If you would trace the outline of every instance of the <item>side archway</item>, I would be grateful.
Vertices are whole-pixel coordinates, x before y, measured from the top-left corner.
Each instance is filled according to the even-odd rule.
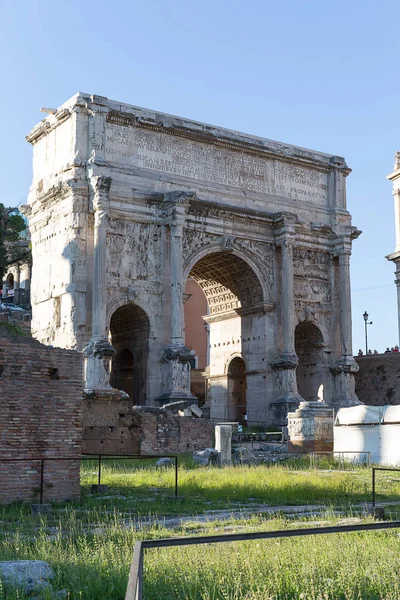
[[[318,401],[318,391],[321,385],[325,383],[324,378],[325,365],[324,364],[324,342],[322,334],[319,328],[313,323],[309,321],[302,321],[295,327],[295,350],[299,360],[297,371],[297,381],[299,394],[307,401]]]
[[[247,421],[247,400],[246,393],[247,387],[245,362],[242,358],[237,356],[231,360],[228,366],[228,401],[227,412],[228,420],[232,421],[236,421],[243,425],[245,425]]]
[[[116,352],[112,364],[110,380],[111,385],[128,393],[134,405],[145,405],[147,401],[148,362],[149,342],[149,331],[150,327],[148,317],[144,310],[135,304],[130,303],[118,308],[112,315],[110,321],[110,330],[111,342]]]

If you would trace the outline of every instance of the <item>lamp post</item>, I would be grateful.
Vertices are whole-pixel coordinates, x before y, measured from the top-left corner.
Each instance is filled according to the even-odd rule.
[[[363,315],[364,320],[365,324],[365,344],[366,352],[365,350],[366,356],[368,353],[368,339],[367,326],[373,324],[372,321],[368,322],[369,315],[368,314],[366,310]]]

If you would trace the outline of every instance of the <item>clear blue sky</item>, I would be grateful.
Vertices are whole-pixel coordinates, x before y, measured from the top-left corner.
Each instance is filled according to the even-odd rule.
[[[395,246],[391,185],[384,177],[392,170],[395,150],[400,149],[399,2],[394,0],[338,0],[331,2],[316,0],[202,0],[198,3],[187,0],[122,0],[118,2],[70,0],[64,3],[45,0],[0,1],[0,50],[2,58],[1,129],[2,202],[11,206],[25,201],[31,178],[31,149],[24,137],[43,116],[38,111],[41,106],[57,107],[78,91],[95,93],[126,102],[338,155],[344,156],[353,172],[348,179],[348,206],[353,216],[353,222],[364,234],[354,243],[352,260],[353,349],[364,348],[364,310],[368,311],[373,324],[369,329],[370,346],[381,351],[398,342],[396,297],[393,268],[384,258]]]

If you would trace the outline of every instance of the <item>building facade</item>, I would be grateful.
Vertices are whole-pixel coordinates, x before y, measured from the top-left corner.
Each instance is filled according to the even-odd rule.
[[[300,399],[315,400],[323,383],[325,401],[334,408],[357,404],[353,373],[358,369],[352,354],[349,262],[352,242],[360,233],[352,224],[346,205],[346,176],[351,172],[342,158],[235,132],[116,102],[100,96],[78,93],[36,126],[26,138],[33,146],[33,180],[25,212],[28,216],[32,241],[33,265],[31,293],[33,334],[44,343],[85,351],[87,390],[124,389],[135,404],[154,405],[180,399],[193,400],[190,391],[190,371],[194,358],[205,353],[185,346],[184,300],[191,304],[186,282],[195,281],[203,291],[209,309],[202,315],[207,336],[207,400],[213,417],[259,423],[283,423],[287,410],[296,408]]]
[[[395,282],[397,290],[398,318],[398,325],[399,341],[400,339],[400,153],[399,151],[395,153],[395,162],[393,170],[387,177],[388,180],[392,182],[393,187],[394,205],[395,229],[396,242],[395,251],[385,258],[395,263]]]

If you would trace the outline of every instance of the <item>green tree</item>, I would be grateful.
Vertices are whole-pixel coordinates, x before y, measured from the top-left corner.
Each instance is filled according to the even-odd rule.
[[[16,208],[7,207],[0,203],[0,282],[2,281],[9,264],[16,262],[28,262],[32,259],[29,245],[26,241],[21,240],[21,233],[27,230],[27,225],[25,220]]]

